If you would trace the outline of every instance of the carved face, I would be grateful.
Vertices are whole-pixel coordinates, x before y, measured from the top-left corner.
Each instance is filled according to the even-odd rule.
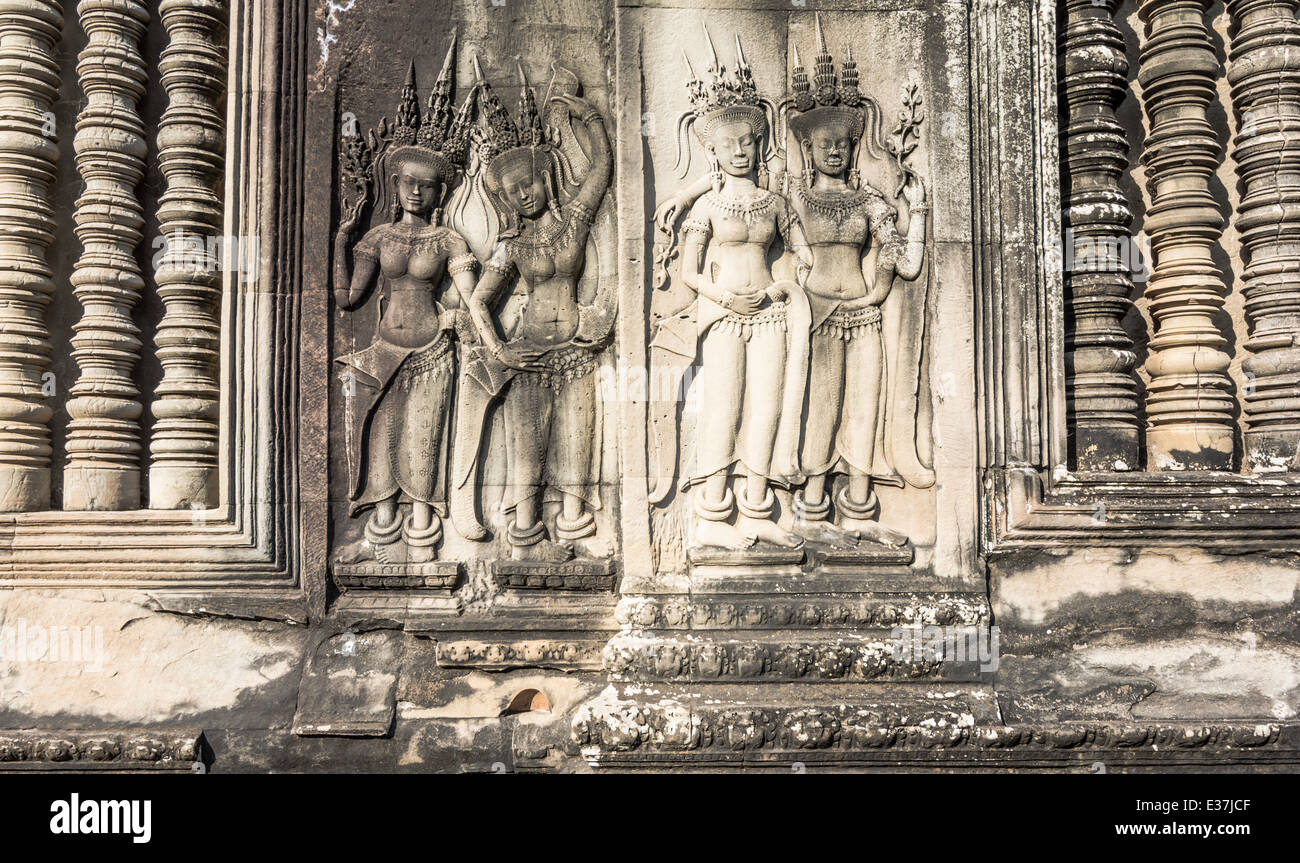
[[[747,177],[758,165],[758,138],[749,124],[743,122],[725,123],[715,130],[710,138],[708,148],[718,161],[722,170],[730,176],[739,177]]]
[[[812,166],[821,174],[833,177],[839,177],[848,169],[851,158],[852,141],[851,132],[847,123],[823,123],[814,129],[809,137],[801,142],[805,160],[811,159]]]
[[[393,179],[396,185],[400,205],[404,211],[425,218],[438,202],[442,192],[442,179],[436,166],[414,160],[406,160],[399,165]]]
[[[549,202],[549,194],[544,171],[538,170],[526,163],[509,166],[502,174],[500,181],[500,193],[505,202],[520,215],[527,218],[534,218],[547,207]]]

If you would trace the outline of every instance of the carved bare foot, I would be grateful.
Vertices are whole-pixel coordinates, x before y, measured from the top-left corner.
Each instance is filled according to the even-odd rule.
[[[546,539],[542,539],[530,545],[524,546],[515,545],[512,549],[512,560],[529,561],[551,563],[562,563],[574,558],[574,550],[571,545],[554,542]]]
[[[612,545],[606,540],[594,538],[591,538],[575,543],[575,549],[578,555],[587,558],[598,560],[612,557],[613,553]]]
[[[339,564],[351,564],[375,560],[375,548],[366,539],[360,539],[340,547],[335,553],[335,562]]]
[[[846,549],[856,547],[861,539],[860,533],[854,529],[847,529],[826,521],[801,521],[796,518],[792,531],[807,541]]]
[[[752,547],[757,541],[757,536],[743,531],[739,528],[723,521],[714,521],[701,519],[696,530],[696,541],[698,545],[736,550],[742,550]]]
[[[907,545],[909,541],[906,535],[897,531],[881,526],[878,522],[845,518],[842,523],[845,528],[856,531],[863,541],[887,545],[893,547],[902,547]]]
[[[797,548],[803,544],[804,539],[798,535],[785,531],[775,523],[766,519],[749,517],[742,514],[737,518],[737,526],[744,534],[756,536],[758,540],[782,547]]]
[[[436,548],[429,546],[424,547],[418,546],[409,546],[407,554],[408,562],[417,563],[430,562],[436,559]]]

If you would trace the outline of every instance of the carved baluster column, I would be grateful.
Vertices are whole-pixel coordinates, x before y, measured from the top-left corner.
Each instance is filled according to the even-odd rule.
[[[1130,307],[1133,284],[1128,272],[1132,213],[1118,181],[1128,166],[1128,141],[1114,113],[1127,94],[1127,63],[1123,38],[1113,19],[1118,0],[1068,0],[1068,14],[1060,50],[1064,107],[1068,113],[1064,156],[1069,174],[1065,219],[1073,259],[1067,273],[1073,325],[1067,337],[1067,387],[1078,470],[1133,470],[1139,468],[1139,404],[1133,372],[1137,358],[1122,322]]]
[[[138,44],[149,16],[144,4],[131,0],[82,0],[76,8],[89,43],[79,57],[77,74],[88,103],[78,119],[75,147],[77,166],[86,188],[77,202],[76,233],[84,248],[70,281],[84,310],[72,341],[72,356],[81,371],[68,403],[69,422],[63,504],[66,510],[116,510],[137,508],[140,502],[139,419],[142,408],[132,375],[142,347],[131,316],[144,284],[134,253],[142,237],[143,214],[135,190],[144,173],[146,143],[137,105],[145,90],[146,73]]]
[[[1227,5],[1233,19],[1232,45],[1228,77],[1239,122],[1235,156],[1244,190],[1236,221],[1249,262],[1244,275],[1245,308],[1252,331],[1246,346],[1251,354],[1242,365],[1247,377],[1244,396],[1246,462],[1253,470],[1300,470],[1300,202],[1300,4],[1300,0],[1229,0]]]
[[[158,130],[159,162],[168,187],[160,202],[159,221],[165,249],[157,274],[158,291],[166,309],[155,338],[163,373],[152,408],[155,421],[152,435],[148,501],[153,509],[169,509],[217,505],[219,329],[218,313],[222,281],[219,262],[209,250],[218,250],[223,220],[221,189],[224,166],[224,121],[222,96],[226,88],[224,29],[227,11],[225,0],[162,0],[159,13],[170,39],[160,61],[161,79],[169,99]]]
[[[1216,321],[1222,310],[1227,287],[1211,257],[1224,223],[1208,183],[1224,155],[1206,115],[1220,70],[1204,20],[1211,0],[1143,0],[1139,13],[1147,26],[1139,73],[1150,130],[1144,157],[1152,203],[1145,217],[1156,263],[1147,290],[1155,332],[1148,346],[1148,468],[1154,470],[1231,469],[1234,449],[1235,430],[1228,372],[1230,361]]]
[[[58,96],[59,72],[53,51],[60,38],[63,16],[60,2],[10,0],[0,7],[0,512],[48,509],[50,502],[50,448],[48,422],[53,412],[43,391],[43,375],[49,364],[51,347],[44,315],[54,288],[45,254],[55,235],[49,191],[54,180],[58,154],[51,105]]]

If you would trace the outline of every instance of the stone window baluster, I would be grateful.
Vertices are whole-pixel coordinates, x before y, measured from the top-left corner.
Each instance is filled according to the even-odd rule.
[[[1139,468],[1140,406],[1133,372],[1137,358],[1122,322],[1132,306],[1130,207],[1118,182],[1128,166],[1128,141],[1115,113],[1127,94],[1127,63],[1122,35],[1113,18],[1119,0],[1069,0],[1061,47],[1063,109],[1067,113],[1063,156],[1069,172],[1065,205],[1066,245],[1073,255],[1066,267],[1073,324],[1067,336],[1067,382],[1076,465],[1080,470],[1134,470]]]
[[[68,404],[67,464],[64,476],[63,508],[67,510],[122,510],[140,507],[140,394],[131,377],[142,347],[132,315],[144,283],[134,252],[142,238],[143,212],[135,190],[144,173],[147,144],[137,106],[145,91],[146,71],[139,47],[149,17],[145,5],[134,0],[82,0],[76,8],[88,42],[78,61],[78,78],[88,103],[78,119],[75,141],[76,163],[86,188],[76,204],[76,233],[84,248],[70,281],[84,311],[72,339],[72,355],[80,371]]]
[[[50,193],[58,156],[52,103],[58,98],[59,72],[54,50],[62,35],[62,3],[45,0],[6,3],[0,14],[0,512],[46,510],[50,503],[50,439],[48,422],[52,414],[45,386],[51,346],[45,315],[54,287],[45,254],[55,235]]]
[[[1300,122],[1300,0],[1229,0],[1227,5],[1233,21],[1228,79],[1238,120],[1234,156],[1244,191],[1236,219],[1247,261],[1244,277],[1245,308],[1251,329],[1243,369],[1246,379],[1243,389],[1245,461],[1256,471],[1300,470],[1300,268],[1300,151],[1296,144]]]
[[[244,266],[243,245],[222,242],[223,207],[221,192],[224,163],[224,122],[222,97],[226,88],[224,31],[227,12],[226,0],[162,0],[159,13],[170,40],[160,62],[162,82],[169,100],[158,129],[158,150],[161,169],[168,185],[159,205],[159,228],[164,244],[157,276],[158,291],[166,309],[155,339],[163,374],[152,407],[155,422],[152,433],[148,504],[157,510],[216,505],[219,419],[219,309],[224,268]]]
[[[1228,289],[1211,256],[1222,234],[1223,218],[1208,185],[1224,154],[1206,115],[1221,72],[1204,19],[1212,0],[1143,0],[1138,13],[1146,25],[1139,70],[1149,128],[1143,160],[1147,167],[1151,204],[1145,219],[1156,264],[1146,290],[1154,326],[1147,364],[1148,469],[1156,470],[1232,469],[1236,428],[1226,343],[1217,325]]]

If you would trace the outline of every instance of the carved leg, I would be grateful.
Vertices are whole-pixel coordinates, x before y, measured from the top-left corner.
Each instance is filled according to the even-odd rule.
[[[562,563],[573,558],[574,552],[571,546],[550,541],[545,536],[545,525],[538,520],[530,529],[523,529],[517,521],[509,526],[507,533],[508,539],[512,546],[512,558],[516,560]]]
[[[596,532],[594,514],[585,508],[584,501],[576,495],[565,493],[563,501],[563,509],[556,522],[557,534],[560,539],[566,541],[576,541],[592,535]]]
[[[364,539],[353,558],[359,560],[371,557],[382,562],[393,562],[392,547],[401,536],[402,524],[398,507],[398,497],[394,496],[377,504],[367,521],[364,530]],[[339,557],[346,562],[351,562],[342,555]]]
[[[731,549],[742,549],[751,547],[758,540],[754,534],[745,532],[728,522],[735,509],[736,502],[734,493],[726,486],[727,477],[725,471],[710,477],[702,489],[697,489],[695,496],[695,510],[699,519],[696,530],[696,541],[698,545]]]
[[[871,478],[855,471],[850,474],[850,484],[837,495],[836,504],[841,517],[841,523],[844,528],[857,532],[863,540],[898,547],[905,546],[908,542],[907,537],[903,534],[881,526],[875,519],[879,512],[879,501],[877,495],[871,489]]]
[[[435,548],[442,539],[442,525],[441,520],[434,511],[432,505],[421,501],[415,501],[411,513],[402,524],[402,535],[409,549],[409,559],[413,562],[427,562],[435,559],[436,555]]]
[[[857,545],[861,535],[855,530],[842,528],[829,521],[831,502],[825,491],[827,476],[823,474],[809,479],[805,488],[794,495],[794,513],[793,531],[807,541],[852,548]]]
[[[744,534],[756,536],[759,540],[780,546],[794,548],[802,545],[804,540],[798,535],[784,531],[772,519],[775,509],[775,495],[763,476],[751,473],[747,478],[745,497],[738,504],[740,514],[736,525]]]

